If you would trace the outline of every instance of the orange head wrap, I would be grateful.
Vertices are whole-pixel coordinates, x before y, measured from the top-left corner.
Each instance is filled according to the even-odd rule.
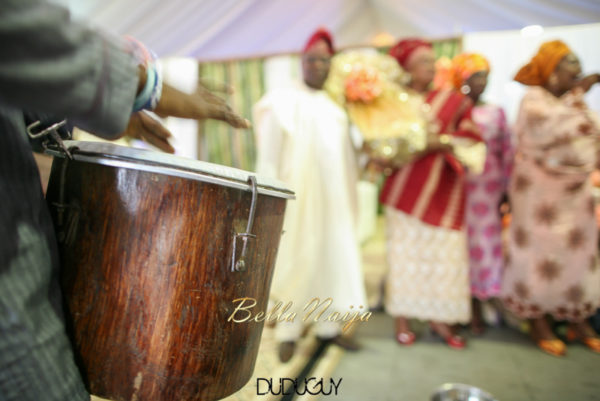
[[[455,89],[460,89],[467,79],[477,72],[483,71],[490,72],[490,67],[486,58],[480,54],[474,53],[463,53],[454,57],[452,64],[451,83]]]
[[[304,53],[320,40],[325,41],[328,47],[330,55],[332,55],[335,53],[334,48],[332,35],[324,28],[320,28],[314,33],[311,36],[306,43],[303,50]]]
[[[542,43],[537,53],[529,62],[519,70],[514,79],[518,82],[527,85],[536,85],[540,86],[545,84],[550,76],[564,56],[572,53],[571,49],[563,42],[558,40]]]

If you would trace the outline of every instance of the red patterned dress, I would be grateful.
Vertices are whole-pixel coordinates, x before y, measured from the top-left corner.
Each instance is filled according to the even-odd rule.
[[[436,152],[427,155],[394,172],[384,183],[381,200],[386,206],[387,245],[389,273],[386,285],[385,309],[391,315],[450,323],[467,323],[470,319],[470,303],[469,270],[466,246],[466,238],[463,228],[465,201],[465,168],[454,154],[446,152]],[[455,148],[468,147],[482,141],[477,128],[471,119],[472,100],[454,91],[432,91],[425,99],[439,135],[449,135]]]

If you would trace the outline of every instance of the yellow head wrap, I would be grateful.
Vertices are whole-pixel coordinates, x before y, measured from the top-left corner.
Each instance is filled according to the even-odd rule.
[[[529,62],[519,70],[514,79],[518,82],[527,85],[536,85],[540,86],[544,85],[563,57],[573,52],[564,42],[557,40],[542,43],[537,53]]]
[[[452,84],[455,89],[460,89],[467,79],[477,72],[483,71],[490,72],[490,67],[488,61],[483,55],[475,53],[463,53],[454,57],[452,61]]]

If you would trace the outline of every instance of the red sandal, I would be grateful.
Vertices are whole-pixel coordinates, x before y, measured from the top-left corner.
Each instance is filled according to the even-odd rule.
[[[416,336],[412,331],[408,331],[406,332],[400,332],[396,333],[396,341],[400,344],[406,346],[412,345],[415,341],[416,340]]]

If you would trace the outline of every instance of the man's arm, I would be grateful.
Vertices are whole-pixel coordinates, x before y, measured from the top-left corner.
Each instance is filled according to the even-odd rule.
[[[2,0],[0,11],[0,98],[3,103],[20,108],[67,117],[76,125],[109,138],[124,130],[129,119],[138,84],[138,71],[133,57],[126,53],[120,39],[107,37],[71,20],[68,11],[40,0]]]

